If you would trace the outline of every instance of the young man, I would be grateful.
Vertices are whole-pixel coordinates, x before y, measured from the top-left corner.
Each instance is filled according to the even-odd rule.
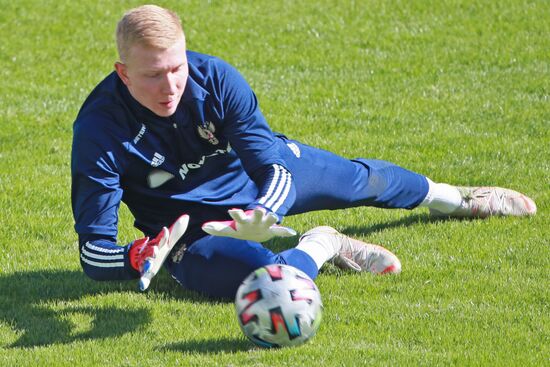
[[[233,297],[239,284],[253,270],[269,263],[285,263],[300,268],[314,279],[323,263],[331,259],[340,267],[376,273],[399,273],[402,267],[396,256],[382,247],[363,243],[343,235],[329,227],[316,227],[302,236],[296,248],[275,255],[259,243],[276,236],[293,236],[294,230],[279,225],[284,216],[316,210],[369,206],[396,208],[428,207],[434,215],[477,217],[496,215],[532,215],[537,211],[534,201],[517,192],[500,188],[461,188],[432,182],[425,177],[384,161],[364,159],[347,160],[329,152],[307,146],[271,131],[260,110],[254,93],[239,73],[220,59],[186,50],[185,38],[179,18],[171,11],[147,4],[125,14],[117,26],[117,43],[120,60],[112,73],[97,86],[84,103],[75,122],[72,158],[72,203],[76,230],[79,236],[81,264],[86,274],[96,280],[141,279],[141,288],[145,290],[163,263],[180,285],[216,297]],[[125,246],[117,246],[118,210],[121,200],[127,204],[135,218],[135,226],[148,236]]]

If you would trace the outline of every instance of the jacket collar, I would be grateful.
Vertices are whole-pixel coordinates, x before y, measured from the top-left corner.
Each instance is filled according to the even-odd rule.
[[[182,96],[180,103],[189,101],[194,100],[199,100],[204,101],[209,94],[209,93],[192,78],[190,69],[190,75],[187,80],[187,83]]]

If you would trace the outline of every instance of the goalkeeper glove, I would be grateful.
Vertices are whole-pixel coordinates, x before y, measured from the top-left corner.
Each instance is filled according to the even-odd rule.
[[[251,210],[244,211],[240,209],[231,209],[227,212],[233,220],[227,221],[213,221],[207,222],[202,225],[202,229],[207,233],[215,236],[230,237],[238,239],[248,240],[258,242],[263,242],[275,237],[288,237],[296,235],[296,232],[290,228],[277,225],[278,217],[273,212],[268,212],[263,208],[259,207]]]
[[[140,290],[144,291],[149,287],[151,280],[158,272],[172,249],[185,232],[189,221],[189,215],[182,215],[175,221],[169,229],[164,226],[155,239],[151,240],[147,237],[134,241],[131,246],[129,252],[130,263],[133,268],[140,272]]]

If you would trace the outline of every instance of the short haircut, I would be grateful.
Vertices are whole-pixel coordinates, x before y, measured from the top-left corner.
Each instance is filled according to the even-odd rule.
[[[126,61],[132,46],[136,44],[140,44],[146,47],[162,49],[166,49],[170,47],[183,36],[183,31],[180,18],[173,12],[167,9],[154,5],[144,5],[127,11],[117,24],[116,33],[116,40],[119,57],[122,62]]]

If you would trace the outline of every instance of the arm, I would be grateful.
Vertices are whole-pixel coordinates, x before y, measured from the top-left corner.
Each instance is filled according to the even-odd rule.
[[[106,121],[102,119],[95,119],[91,122],[83,118],[75,123],[73,139],[71,167],[72,177],[72,189],[71,194],[73,214],[75,221],[75,229],[78,234],[79,240],[80,261],[84,272],[93,279],[99,280],[133,279],[139,277],[139,273],[130,264],[128,253],[131,244],[120,246],[116,244],[117,237],[118,211],[122,195],[122,190],[120,186],[119,173],[123,166],[124,153],[121,146],[109,131],[112,125],[111,121]]]
[[[296,192],[291,174],[286,167],[286,163],[280,153],[274,135],[259,108],[255,94],[240,74],[232,66],[223,63],[223,75],[219,84],[224,123],[223,128],[224,135],[228,138],[232,147],[237,153],[245,170],[255,183],[258,188],[258,194],[255,200],[246,207],[247,211],[235,217],[235,211],[229,213],[234,221],[210,222],[202,227],[208,234],[227,236],[258,241],[259,238],[266,239],[276,236],[294,235],[295,231],[273,224],[281,221],[293,204],[296,197]],[[269,229],[265,223],[271,223],[275,227],[267,232],[250,236],[253,231],[254,223],[261,223],[265,231]],[[261,208],[264,214],[264,218],[259,218],[259,211],[253,212],[254,208]],[[244,223],[250,230],[242,233]],[[274,216],[275,222],[271,221]]]
[[[90,130],[75,124],[72,158],[72,203],[75,220],[75,228],[79,236],[80,261],[84,272],[94,280],[123,280],[140,278],[140,289],[145,290],[149,287],[150,281],[157,273],[174,246],[186,231],[189,219],[187,215],[180,216],[168,230],[165,226],[153,240],[146,237],[134,241],[122,247],[116,244],[119,205],[122,197],[122,189],[120,185],[120,174],[123,170],[125,158],[124,150],[122,146],[123,139],[114,139],[98,127],[102,126],[100,121],[94,121],[94,129]]]
[[[276,213],[280,221],[292,206],[295,200],[296,192],[291,173],[287,170],[287,165],[281,154],[275,137],[260,109],[256,96],[249,85],[236,69],[224,63],[223,74],[220,92],[224,117],[223,133],[229,140],[232,147],[237,153],[245,170],[258,187],[258,195],[255,201],[246,208],[250,209],[260,206],[271,212]]]
[[[259,207],[263,208],[270,212],[276,213],[281,218],[288,211],[295,200],[296,193],[291,173],[283,166],[279,164],[273,164],[256,173],[253,179],[259,188],[259,194],[256,200],[247,207],[247,209],[253,209]]]

